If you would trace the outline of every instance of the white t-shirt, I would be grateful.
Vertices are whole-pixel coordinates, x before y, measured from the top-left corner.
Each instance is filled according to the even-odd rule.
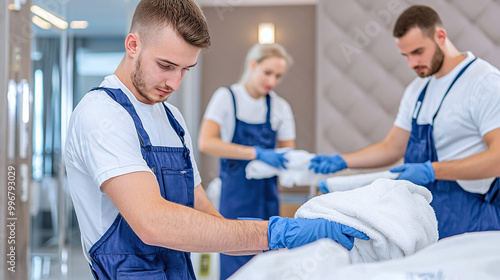
[[[235,122],[233,100],[229,91],[226,87],[221,87],[213,95],[208,105],[203,118],[214,121],[220,125],[221,133],[221,139],[226,142],[231,142],[234,134]],[[265,123],[267,114],[266,97],[255,99],[250,96],[242,84],[233,84],[231,88],[235,96],[237,111],[237,118],[242,121],[253,124],[258,124]],[[287,101],[280,97],[273,91],[270,92],[271,102],[271,125],[273,130],[277,132],[277,141],[295,140],[295,132],[295,124],[292,111]]]
[[[481,59],[476,59],[455,83],[445,99],[434,123],[433,135],[439,161],[450,161],[465,158],[481,152],[488,149],[482,138],[488,132],[500,127],[500,73],[498,69]],[[438,79],[433,76],[429,78],[416,78],[405,90],[394,125],[411,132],[412,117],[418,97],[426,83],[430,81],[417,121],[418,124],[430,124],[435,113],[445,93],[458,72],[475,57],[471,52],[467,52],[467,58],[446,75]],[[481,180],[457,180],[461,187],[468,191],[483,194],[487,192],[494,178],[488,178]]]
[[[112,224],[118,214],[118,210],[100,188],[101,184],[110,178],[133,172],[142,171],[151,172],[142,156],[137,132],[132,119],[127,111],[103,91],[93,91],[86,94],[72,113],[69,125],[64,158],[66,166],[69,188],[80,226],[83,248],[86,257],[89,261],[88,252],[93,244],[97,242]],[[162,104],[149,105],[139,102],[135,97],[121,82],[115,75],[110,75],[102,82],[101,87],[114,88],[120,88],[129,98],[141,120],[144,128],[148,133],[152,145],[174,147],[182,147],[182,142],[170,124],[164,108]],[[186,132],[185,137],[186,146],[192,151],[192,143],[190,135],[186,128],[185,122],[179,110],[170,104],[165,103]],[[194,185],[199,186],[201,180],[193,154],[191,152],[191,161],[193,165],[194,179]]]

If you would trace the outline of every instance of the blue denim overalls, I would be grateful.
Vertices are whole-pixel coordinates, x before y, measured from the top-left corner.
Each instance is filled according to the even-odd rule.
[[[125,279],[129,280],[142,279],[154,280],[195,279],[189,253],[148,245],[142,242],[122,216],[119,213],[114,222],[98,242],[93,245],[89,251],[94,277],[99,280],[106,279],[118,280]],[[190,159],[190,152],[184,142],[184,130],[176,120],[171,111],[163,104],[170,123],[183,143],[183,147],[165,147],[152,145],[139,117],[129,99],[120,89],[102,88],[96,88],[92,90],[103,90],[113,99],[125,108],[132,118],[135,124],[141,146],[141,152],[146,162],[153,172],[158,182],[162,197],[169,201],[190,207],[194,206],[194,182],[192,165]]]
[[[245,176],[245,169],[250,160],[239,160],[222,158],[220,161],[220,176],[222,183],[221,187],[220,212],[223,216],[230,219],[245,218],[258,218],[267,220],[272,216],[279,215],[279,206],[277,182],[277,177],[255,180],[247,180]],[[250,124],[242,121],[237,118],[237,108],[234,94],[232,90],[228,88],[231,94],[234,106],[235,126],[232,143],[247,146],[258,146],[262,148],[275,148],[276,144],[276,132],[272,130],[270,119],[271,111],[271,101],[269,93],[266,95],[267,113],[266,122],[261,124]],[[221,254],[221,279],[226,279],[238,269],[252,258],[252,256],[230,256]]]
[[[439,234],[439,239],[467,232],[493,230],[500,230],[500,181],[497,177],[488,191],[485,195],[467,192],[455,181],[441,180],[437,180],[433,183],[426,185],[433,195],[433,199],[431,205],[434,209],[437,217]],[[426,92],[429,81],[420,93],[414,112],[412,120],[412,127],[410,136],[404,159],[406,163],[422,163],[427,161],[436,162],[438,159],[433,137],[433,123],[446,96],[455,83],[465,71],[476,59],[474,59],[459,72],[449,87],[442,100],[433,118],[432,124],[418,125],[417,120]]]

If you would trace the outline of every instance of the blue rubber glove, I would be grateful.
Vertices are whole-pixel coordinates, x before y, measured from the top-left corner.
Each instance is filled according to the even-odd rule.
[[[285,162],[289,162],[288,161],[283,155],[287,152],[278,153],[273,149],[263,149],[259,147],[253,147],[255,148],[256,158],[257,159],[262,161],[273,167],[286,169]]]
[[[319,155],[311,159],[311,163],[308,170],[314,169],[314,173],[320,173],[325,174],[334,173],[346,169],[347,165],[344,159],[338,154],[330,155]]]
[[[427,161],[423,163],[410,163],[404,164],[394,168],[390,169],[391,172],[400,172],[402,173],[395,179],[400,180],[406,180],[410,181],[415,184],[419,185],[424,186],[435,181],[435,175],[434,170],[430,161]]]
[[[324,180],[319,183],[318,188],[323,194],[329,193],[329,190],[326,180]]]
[[[322,238],[329,238],[337,242],[349,250],[353,249],[354,242],[354,238],[369,240],[369,237],[365,234],[351,227],[341,224],[323,219],[301,219],[285,218],[274,216],[269,219],[268,236],[269,249],[273,250],[285,248],[293,248],[304,245]]]

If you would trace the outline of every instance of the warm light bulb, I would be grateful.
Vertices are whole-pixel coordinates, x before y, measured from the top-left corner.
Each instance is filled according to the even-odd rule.
[[[263,23],[259,24],[258,40],[260,44],[271,44],[275,42],[275,28],[273,23]]]

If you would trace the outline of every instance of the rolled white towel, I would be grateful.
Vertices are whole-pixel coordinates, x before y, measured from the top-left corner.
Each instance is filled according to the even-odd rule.
[[[265,162],[258,160],[251,160],[247,165],[245,170],[246,174],[245,175],[247,179],[259,179],[270,178],[279,175],[279,170],[276,168],[265,163]]]
[[[270,178],[274,176],[278,176],[281,185],[290,188],[296,186],[317,186],[319,182],[328,178],[328,175],[322,174],[317,174],[308,169],[310,165],[310,160],[316,155],[303,150],[289,150],[291,149],[283,150],[279,149],[276,151],[286,151],[285,158],[289,161],[285,164],[288,169],[277,169],[259,160],[254,160],[250,161],[245,170],[247,179],[257,179]]]
[[[404,180],[378,179],[368,186],[347,191],[338,191],[315,197],[308,201],[297,210],[295,217],[308,219],[321,218],[333,221],[350,226],[365,233],[371,238],[367,241],[355,239],[353,249],[349,252],[352,263],[369,262],[385,260],[407,256],[438,241],[437,221],[434,211],[429,204],[432,199],[432,194],[425,188]]]
[[[342,176],[336,176],[326,179],[326,182],[329,192],[342,191],[350,190],[358,188],[363,187],[372,183],[377,179],[381,178],[392,179],[396,179],[400,173],[394,173],[387,170],[387,171],[376,172],[361,174]]]

